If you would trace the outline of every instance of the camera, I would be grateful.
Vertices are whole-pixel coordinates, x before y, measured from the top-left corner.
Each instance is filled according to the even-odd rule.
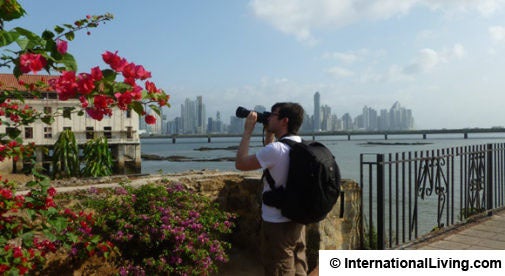
[[[266,124],[268,121],[268,117],[269,117],[271,113],[269,112],[257,112],[257,122],[264,124]],[[239,106],[236,111],[236,117],[240,118],[244,118],[248,116],[251,111],[241,106]]]

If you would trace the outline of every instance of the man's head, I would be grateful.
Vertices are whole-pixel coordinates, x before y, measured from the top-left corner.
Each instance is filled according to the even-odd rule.
[[[271,110],[272,114],[270,115],[269,122],[273,119],[282,120],[286,118],[287,132],[289,134],[297,134],[299,129],[303,122],[304,114],[304,110],[302,106],[297,103],[285,102],[280,102],[282,103],[277,103],[272,106]],[[271,117],[277,116],[277,118],[273,118]]]

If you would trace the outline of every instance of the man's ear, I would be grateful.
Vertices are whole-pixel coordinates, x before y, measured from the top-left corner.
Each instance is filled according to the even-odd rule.
[[[286,117],[282,119],[283,124],[285,124],[287,126],[289,122],[289,118],[287,117]]]

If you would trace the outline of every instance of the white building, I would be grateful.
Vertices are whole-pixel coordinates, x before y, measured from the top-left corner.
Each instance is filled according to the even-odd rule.
[[[36,146],[36,154],[37,162],[42,163],[46,169],[50,169],[52,148],[63,130],[68,129],[73,131],[79,145],[83,145],[90,139],[100,136],[106,136],[113,156],[114,164],[113,172],[118,173],[141,173],[140,139],[138,134],[139,126],[139,116],[136,112],[119,110],[115,108],[111,117],[106,116],[100,121],[94,120],[86,114],[79,116],[74,111],[69,118],[62,117],[63,113],[73,107],[81,107],[78,99],[63,101],[58,100],[57,93],[53,91],[44,91],[41,98],[35,98],[27,92],[25,104],[40,112],[51,114],[56,114],[54,123],[48,125],[40,121],[22,127],[21,137],[25,144],[33,142]],[[0,74],[0,90],[16,89],[20,91],[26,91],[11,74]],[[16,171],[21,169],[23,165],[21,160],[15,164],[5,161],[0,164],[0,170],[7,171]],[[19,79],[26,83],[32,83],[38,81],[42,78],[46,80],[55,77],[46,75],[23,75]],[[0,125],[0,133],[7,133],[6,125]],[[49,154],[44,154],[44,148],[49,149]]]

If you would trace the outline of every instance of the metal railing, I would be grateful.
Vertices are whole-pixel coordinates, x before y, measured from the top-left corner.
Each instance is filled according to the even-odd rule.
[[[360,154],[360,183],[363,190],[362,202],[365,227],[369,244],[373,242],[372,248],[382,249],[397,247],[412,241],[431,231],[464,222],[471,215],[488,212],[494,209],[504,206],[505,190],[505,143],[477,145],[433,150],[384,154]]]

